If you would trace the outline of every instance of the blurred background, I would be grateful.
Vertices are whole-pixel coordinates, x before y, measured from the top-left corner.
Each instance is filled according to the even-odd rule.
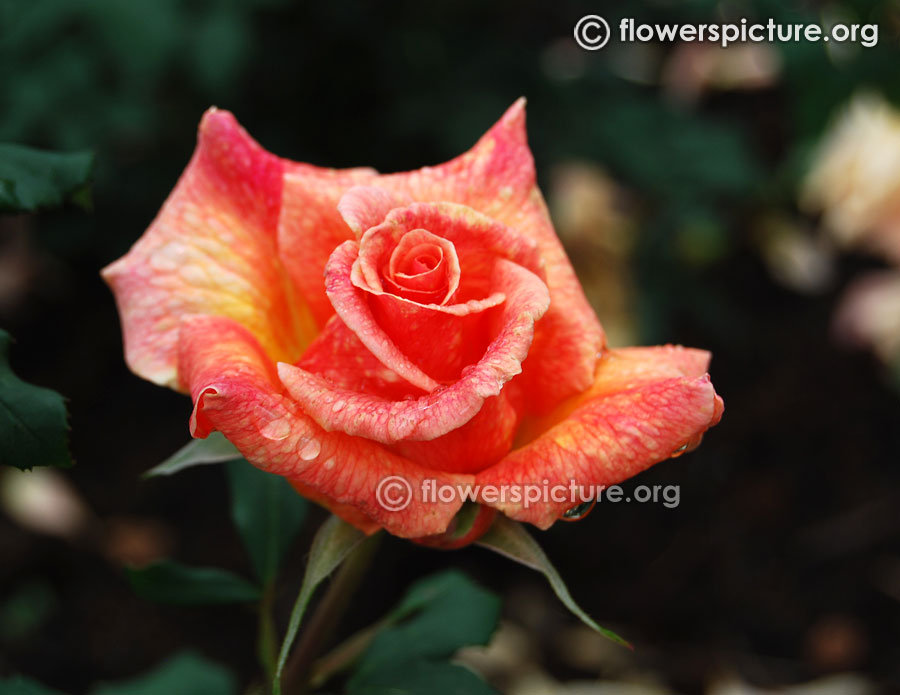
[[[231,110],[255,138],[278,155],[325,166],[404,170],[447,160],[469,148],[518,96],[527,96],[529,138],[555,223],[613,345],[679,343],[713,351],[712,378],[726,402],[726,415],[695,453],[659,464],[627,485],[681,485],[680,506],[600,504],[585,519],[540,533],[540,540],[586,611],[636,644],[633,654],[593,636],[559,605],[540,576],[475,547],[448,554],[388,538],[342,633],[383,615],[413,579],[454,564],[505,598],[503,624],[492,647],[463,657],[507,693],[757,693],[783,687],[818,693],[890,692],[900,686],[900,283],[900,44],[900,2],[876,2],[574,2],[292,2],[282,0],[0,0],[0,141],[97,154],[90,212],[72,205],[49,213],[0,217],[0,324],[15,336],[11,362],[22,379],[60,391],[68,399],[75,468],[52,474],[26,505],[19,471],[8,469],[0,482],[0,673],[24,672],[68,693],[83,693],[92,682],[132,676],[186,646],[234,669],[243,684],[256,674],[254,612],[226,607],[166,608],[135,597],[121,568],[163,556],[246,572],[248,563],[228,518],[228,494],[222,467],[203,467],[143,483],[138,476],[188,441],[189,399],[137,379],[124,366],[116,307],[97,271],[124,253],[149,224],[190,157],[200,116],[210,104]],[[750,21],[878,23],[879,45],[806,43],[713,45],[610,42],[602,51],[584,52],[572,39],[573,24],[588,12],[652,23]],[[288,613],[312,533],[325,514],[316,509],[297,543],[276,599],[282,621]]]

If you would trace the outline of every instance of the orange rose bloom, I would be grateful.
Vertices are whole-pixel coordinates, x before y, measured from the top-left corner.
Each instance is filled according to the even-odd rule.
[[[288,478],[299,492],[369,533],[381,527],[398,536],[420,538],[446,532],[464,500],[428,499],[422,490],[425,480],[437,486],[608,485],[623,480],[691,445],[721,417],[723,406],[707,375],[708,352],[672,346],[611,350],[554,231],[536,182],[533,160],[526,141],[524,103],[521,99],[465,154],[442,165],[386,176],[369,169],[331,170],[281,159],[259,147],[227,112],[212,109],[203,117],[193,158],[153,224],[127,255],[102,272],[114,291],[122,319],[127,362],[140,377],[192,394],[194,405],[189,431],[197,438],[219,429],[253,465]],[[546,529],[573,504],[549,499],[532,504],[491,496],[473,528],[483,532],[495,510]],[[386,509],[376,494],[381,480],[395,475],[408,483],[410,498],[401,509]]]

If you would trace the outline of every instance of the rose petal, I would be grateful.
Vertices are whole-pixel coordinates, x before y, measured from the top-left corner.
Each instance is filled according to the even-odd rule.
[[[434,304],[424,305],[402,297],[384,294],[369,297],[368,306],[377,324],[383,326],[392,343],[422,371],[443,384],[449,384],[458,380],[464,368],[477,362],[483,354],[491,339],[490,325],[492,313],[505,301],[505,293],[497,292],[482,300],[470,300],[464,304],[440,305]]]
[[[340,214],[358,240],[370,228],[382,223],[390,210],[407,205],[411,202],[408,197],[399,195],[382,188],[371,186],[354,186],[345,192],[337,206]]]
[[[392,449],[406,458],[426,467],[440,471],[456,473],[475,473],[497,463],[510,451],[519,421],[521,402],[514,383],[510,383],[496,396],[487,398],[476,415],[462,426],[432,441],[418,441],[404,440],[396,443]]]
[[[358,256],[358,247],[356,242],[344,242],[331,256],[326,267],[326,293],[339,318],[358,336],[361,341],[384,365],[416,387],[429,392],[435,390],[439,385],[436,381],[426,374],[404,354],[379,325],[362,296],[363,292],[351,282],[351,271]]]
[[[443,304],[455,293],[459,285],[461,272],[458,257],[452,241],[438,236],[424,229],[413,229],[401,234],[395,242],[393,234],[380,234],[381,227],[376,227],[373,234],[367,232],[360,244],[358,257],[353,266],[350,277],[356,287],[378,294],[385,292],[382,277],[403,296],[412,290],[412,296],[406,298],[419,302],[417,295],[424,295],[425,303]],[[410,277],[399,273],[398,265],[412,250],[426,245],[435,249],[433,253],[439,256],[439,260],[433,268],[416,276],[418,280],[406,285]],[[400,230],[392,227],[392,232]]]
[[[569,261],[553,229],[543,198],[537,188],[533,158],[527,144],[524,99],[519,99],[469,152],[444,164],[409,172],[380,176],[375,184],[421,201],[448,201],[464,204],[535,240],[539,245],[551,298],[551,307],[537,327],[530,358],[521,379],[533,395],[530,405],[539,411],[547,411],[564,398],[588,388],[592,382],[597,356],[605,344],[602,329],[582,290]]]
[[[484,316],[477,315],[503,300],[491,285],[493,268],[499,258],[506,258],[542,275],[541,261],[534,241],[463,205],[449,203],[415,204],[390,211],[382,224],[367,230],[360,241],[359,256],[350,273],[351,283],[375,296],[369,297],[368,306],[379,329],[366,329],[367,333],[380,336],[377,344],[364,338],[365,342],[377,356],[386,340],[431,379],[445,383],[455,381],[463,367],[476,362],[489,342],[484,326]],[[411,236],[415,240],[431,239],[435,244],[442,244],[450,263],[450,289],[457,303],[442,306],[421,301],[411,292],[389,293],[381,281],[384,269]],[[347,303],[339,311],[349,327],[357,331],[359,316],[366,315],[365,298],[345,293]],[[344,286],[342,266],[330,263],[326,271],[326,283]]]
[[[360,263],[354,274],[354,284],[375,293],[382,292],[380,268],[387,263],[394,249],[408,233],[421,228],[451,243],[459,260],[460,272],[459,302],[483,298],[491,293],[490,280],[495,261],[499,258],[505,258],[521,265],[543,278],[544,270],[538,246],[535,241],[465,205],[438,202],[434,203],[415,203],[391,210],[382,223],[366,231],[360,241]]]
[[[387,270],[387,278],[397,289],[401,296],[411,293],[408,298],[420,303],[446,304],[458,289],[460,278],[459,260],[452,242],[423,229],[415,229],[406,233],[392,252]],[[434,296],[434,301],[423,302],[428,296]]]
[[[413,386],[379,361],[341,320],[338,316],[334,316],[295,365],[327,380],[336,387],[356,392],[372,394],[391,400],[399,400],[423,395],[423,390]]]
[[[672,345],[647,347],[632,347],[607,351],[598,365],[591,388],[562,402],[548,414],[538,417],[528,417],[524,419],[517,434],[516,447],[521,446],[529,442],[569,416],[575,409],[601,395],[627,390],[649,383],[677,377],[701,377],[707,372],[711,356],[708,351]]]
[[[425,469],[371,441],[323,431],[293,401],[283,395],[270,360],[254,337],[240,325],[223,317],[195,316],[182,319],[180,366],[195,403],[190,430],[195,437],[205,437],[213,430],[221,431],[250,462],[264,470],[286,477],[305,495],[321,503],[352,524],[370,533],[377,526],[403,538],[443,533],[462,504],[458,499],[447,503],[425,500],[422,481],[435,479],[440,484],[471,483],[471,477],[442,474]],[[394,475],[406,483],[412,500],[406,507],[391,512],[378,499],[379,482]]]
[[[197,147],[183,175],[149,229],[125,256],[105,268],[102,275],[115,292],[124,331],[126,359],[132,371],[158,384],[182,388],[177,371],[177,335],[180,317],[194,312],[228,316],[242,323],[275,358],[294,360],[317,332],[306,305],[293,291],[276,256],[275,235],[281,198],[283,162],[253,141],[228,112],[210,109],[200,123]]]
[[[513,263],[502,260],[497,262],[494,286],[507,294],[507,300],[500,308],[492,334],[496,335],[478,364],[464,371],[462,378],[450,387],[434,391],[414,400],[393,401],[373,395],[336,387],[323,378],[288,364],[278,364],[279,375],[288,391],[308,414],[327,430],[336,430],[386,443],[408,440],[421,441],[435,439],[465,424],[478,413],[486,399],[498,395],[506,382],[521,371],[521,363],[528,354],[535,322],[546,311],[549,299],[545,285],[529,271]],[[366,339],[355,327],[350,326],[367,346]],[[373,350],[377,358],[390,367],[378,354]]]
[[[569,486],[571,481],[582,486],[611,485],[620,482],[669,457],[685,444],[692,445],[704,431],[718,422],[724,408],[707,375],[697,376],[706,358],[703,352],[667,347],[607,352],[598,365],[595,385],[566,417],[526,445],[513,451],[499,463],[477,474],[476,484],[481,486],[530,485]],[[542,500],[531,504],[509,501],[492,505],[514,519],[548,528],[573,502]]]
[[[392,449],[404,457],[429,468],[456,473],[472,473],[496,462],[510,450],[519,420],[521,400],[513,382],[506,385],[499,395],[486,399],[478,413],[464,425],[435,440],[426,442],[400,441]],[[326,380],[332,388],[375,395],[387,401],[399,401],[422,397],[422,391],[413,387],[379,362],[337,317],[333,317],[303,356],[297,367]],[[349,406],[347,401],[336,401],[333,407],[337,412]]]
[[[355,185],[373,181],[377,176],[375,170],[367,169],[328,170],[295,163],[285,174],[283,201],[278,226],[278,251],[291,279],[308,303],[318,326],[322,327],[333,314],[334,310],[325,294],[322,274],[329,256],[342,242],[353,239],[354,235],[338,211],[338,204],[344,194]]]

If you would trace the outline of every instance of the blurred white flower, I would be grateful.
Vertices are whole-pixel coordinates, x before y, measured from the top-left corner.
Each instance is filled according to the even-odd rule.
[[[863,248],[883,255],[892,262],[900,264],[900,113],[880,96],[866,93],[857,95],[827,133],[816,155],[801,192],[801,205],[807,212],[822,212],[824,228],[843,246]]]
[[[900,356],[900,272],[894,271],[870,272],[852,283],[842,298],[834,322],[835,331],[841,340],[855,346],[872,348],[881,360],[888,363]]]
[[[0,476],[0,505],[9,516],[21,525],[33,531],[66,538],[74,538],[82,532],[90,520],[91,514],[78,492],[64,476],[53,469],[37,467],[29,471],[19,471],[11,468],[3,470]]]
[[[762,256],[775,280],[794,291],[811,294],[823,292],[831,286],[835,278],[835,254],[831,240],[812,233],[807,226],[788,216],[775,213],[762,217],[756,225],[756,240],[759,245]]]
[[[719,44],[708,42],[680,43],[670,54],[662,71],[661,82],[667,94],[679,101],[693,102],[707,91],[748,91],[772,86],[777,80],[781,71],[781,61],[778,52],[770,45],[749,43],[737,44],[724,48]]]

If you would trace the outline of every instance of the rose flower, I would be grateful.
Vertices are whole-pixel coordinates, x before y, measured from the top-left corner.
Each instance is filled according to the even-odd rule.
[[[427,497],[422,484],[472,490],[480,504],[468,532],[436,540],[446,546],[470,542],[486,529],[496,511],[547,529],[574,504],[558,497],[529,504],[514,495],[481,497],[484,486],[612,485],[698,443],[703,432],[719,421],[724,407],[707,376],[708,352],[678,347],[607,349],[600,323],[588,303],[554,230],[536,183],[533,159],[526,140],[524,102],[520,99],[470,151],[442,165],[385,176],[367,168],[332,170],[281,159],[259,147],[228,112],[212,109],[201,120],[197,150],[153,224],[127,254],[102,272],[115,294],[122,321],[127,363],[138,376],[192,394],[191,434],[201,439],[217,429],[254,465],[287,478],[300,493],[368,533],[382,528],[398,536],[421,539],[452,531],[464,495]],[[404,483],[408,497],[403,505],[383,505],[378,484],[390,477]]]

